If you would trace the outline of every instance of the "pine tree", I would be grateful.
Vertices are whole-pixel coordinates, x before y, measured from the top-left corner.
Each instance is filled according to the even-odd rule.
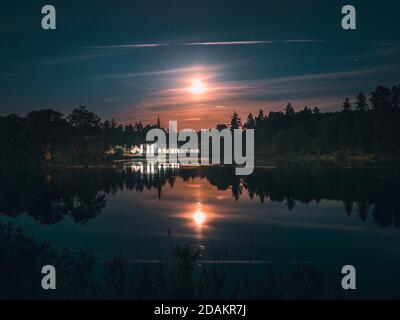
[[[285,115],[290,116],[294,115],[295,113],[295,111],[291,103],[289,102],[286,107],[285,110]]]
[[[386,87],[382,86],[378,86],[376,90],[375,91],[371,93],[371,99],[370,97],[371,106],[376,110],[381,110],[388,109],[391,107],[392,103],[392,94],[391,90]]]
[[[313,110],[314,115],[315,114],[319,114],[320,113],[320,109],[317,107],[316,106]]]
[[[362,112],[368,110],[368,104],[367,99],[364,93],[360,92],[356,97],[356,110]]]
[[[253,116],[251,112],[248,116],[246,124],[246,128],[249,129],[255,129],[256,124]]]
[[[344,112],[348,112],[352,110],[352,106],[350,101],[349,98],[346,98],[342,105],[343,109]]]
[[[236,111],[235,110],[231,118],[231,129],[240,129],[242,125],[241,119]]]
[[[265,118],[264,114],[262,110],[260,110],[258,115],[255,120],[256,120],[256,127],[257,127],[261,126],[263,122],[265,119]]]

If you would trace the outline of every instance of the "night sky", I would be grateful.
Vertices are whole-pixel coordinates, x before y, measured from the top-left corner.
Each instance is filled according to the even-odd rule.
[[[1,49],[0,54],[0,114],[17,113],[23,115],[35,109],[50,108],[58,110],[66,114],[79,105],[85,105],[104,119],[114,117],[118,122],[125,123],[140,121],[155,123],[159,115],[165,127],[168,120],[179,120],[179,127],[206,128],[226,122],[234,109],[244,118],[251,112],[281,110],[289,100],[297,110],[306,106],[319,108],[324,111],[338,110],[345,97],[353,98],[359,91],[369,92],[378,84],[390,86],[400,83],[400,21],[400,4],[399,0],[301,1],[204,1],[106,1],[102,0],[68,1],[19,1],[2,1],[0,20]],[[346,4],[353,4],[357,10],[357,31],[346,31],[341,28],[341,7]],[[55,5],[57,12],[57,30],[45,31],[41,28],[41,7],[46,4]],[[194,95],[188,90],[193,79],[200,79],[207,88],[205,94]]]

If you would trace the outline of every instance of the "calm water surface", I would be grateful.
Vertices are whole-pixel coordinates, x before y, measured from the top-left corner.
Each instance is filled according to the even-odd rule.
[[[173,168],[150,171],[135,164],[119,168],[97,169],[55,169],[50,172],[2,172],[3,182],[0,204],[0,219],[22,227],[27,234],[37,240],[46,240],[56,247],[68,246],[74,249],[83,249],[93,253],[101,263],[117,256],[126,256],[131,264],[143,261],[157,262],[170,259],[171,240],[174,245],[189,242],[203,249],[199,266],[215,263],[223,263],[228,273],[235,277],[250,271],[255,277],[262,276],[269,269],[284,271],[299,263],[313,264],[317,268],[338,276],[343,265],[350,264],[356,266],[358,287],[354,297],[378,298],[383,297],[400,297],[400,229],[400,207],[398,202],[399,176],[395,169],[368,168],[307,167],[257,168],[253,176],[242,178],[235,176],[231,168],[214,167],[202,168]]]

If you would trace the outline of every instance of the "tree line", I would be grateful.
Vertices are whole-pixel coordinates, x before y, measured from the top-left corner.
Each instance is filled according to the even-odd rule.
[[[261,153],[284,154],[308,154],[321,155],[326,154],[347,155],[384,154],[398,157],[400,153],[400,85],[390,89],[384,86],[378,86],[368,97],[362,92],[356,95],[354,104],[348,97],[344,100],[341,111],[321,113],[318,107],[313,108],[305,107],[297,113],[291,103],[287,104],[283,111],[275,112],[271,111],[267,116],[261,109],[257,117],[249,114],[243,126],[239,116],[235,111],[231,119],[230,128],[242,128],[255,129],[256,149]]]
[[[100,117],[83,106],[79,106],[66,116],[55,110],[47,109],[31,112],[25,117],[14,114],[8,116],[0,117],[0,159],[3,164],[28,163],[85,164],[94,164],[103,162],[107,160],[105,151],[113,146],[124,145],[130,146],[144,141],[147,131],[154,126],[148,125],[144,126],[141,122],[125,126],[119,125],[114,119],[102,121]]]
[[[229,127],[233,129],[255,129],[256,149],[259,154],[294,155],[323,155],[327,154],[346,155],[383,154],[400,157],[400,85],[390,89],[384,86],[378,86],[368,97],[363,93],[357,94],[354,105],[348,98],[344,100],[341,111],[321,113],[318,107],[312,109],[307,107],[297,112],[289,102],[283,111],[276,112],[272,111],[266,115],[261,109],[257,116],[249,115],[244,123],[235,111],[228,125],[217,125],[219,129]],[[105,151],[116,146],[130,147],[144,142],[148,130],[155,127],[160,128],[160,120],[154,125],[145,125],[140,122],[123,126],[113,119],[102,121],[98,115],[81,106],[66,116],[57,111],[49,109],[33,111],[24,117],[14,114],[0,117],[0,159],[3,164],[24,163],[89,164],[103,162],[108,159]]]

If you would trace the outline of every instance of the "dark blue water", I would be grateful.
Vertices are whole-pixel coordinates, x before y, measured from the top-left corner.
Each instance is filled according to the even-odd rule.
[[[249,274],[253,277],[263,277],[268,270],[287,272],[300,264],[308,264],[339,279],[342,265],[355,265],[357,272],[357,290],[344,293],[348,298],[400,298],[400,253],[399,206],[397,199],[398,174],[392,170],[385,169],[327,168],[258,168],[252,177],[242,178],[234,176],[229,168],[178,168],[165,172],[142,173],[137,167],[126,167],[117,169],[66,169],[32,177],[28,182],[9,182],[13,193],[32,192],[26,195],[2,198],[0,219],[22,227],[27,234],[37,240],[47,240],[56,248],[67,246],[75,250],[84,249],[94,254],[100,264],[116,256],[125,256],[132,265],[142,261],[156,263],[171,259],[171,246],[189,242],[201,249],[201,257],[197,264],[198,268],[215,264],[222,265],[232,281]],[[59,216],[50,210],[68,205]],[[55,221],[42,219],[51,213]],[[32,194],[36,182],[36,194]]]

